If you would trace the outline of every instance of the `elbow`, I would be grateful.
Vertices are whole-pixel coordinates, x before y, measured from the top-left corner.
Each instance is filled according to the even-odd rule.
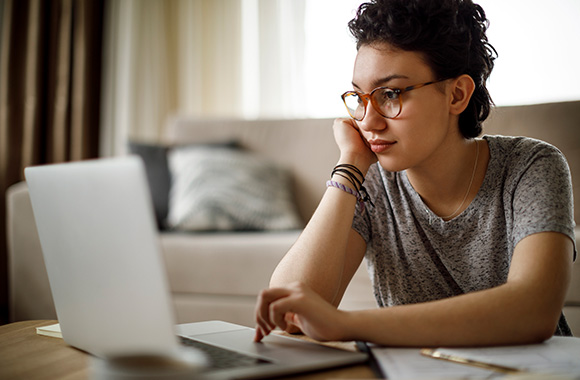
[[[541,343],[551,338],[554,334],[556,330],[556,329],[555,325],[547,324],[543,325],[545,326],[538,326],[530,335],[531,341],[528,343]]]
[[[534,344],[543,342],[551,338],[557,330],[562,312],[562,305],[558,302],[539,302],[537,299],[532,302],[526,302],[509,311],[510,328],[513,334],[511,335],[514,340],[511,344]]]
[[[561,314],[561,308],[556,315],[546,318],[545,322],[541,324],[538,328],[538,337],[540,340],[542,342],[550,338],[555,334],[558,327],[559,322]]]
[[[536,317],[535,317],[527,330],[527,340],[529,339],[528,343],[541,343],[551,338],[556,332],[561,312],[560,310],[557,314],[549,312],[538,313]]]

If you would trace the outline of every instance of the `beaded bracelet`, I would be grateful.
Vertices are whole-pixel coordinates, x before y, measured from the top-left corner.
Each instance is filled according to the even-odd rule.
[[[341,183],[335,181],[329,180],[325,183],[327,187],[333,187],[337,188],[354,196],[360,201],[361,200],[358,192],[349,187],[344,185]]]

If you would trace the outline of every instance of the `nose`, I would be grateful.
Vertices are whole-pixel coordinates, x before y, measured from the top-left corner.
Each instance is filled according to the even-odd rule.
[[[376,131],[384,130],[387,126],[387,119],[378,113],[369,101],[363,120],[358,122],[357,123],[360,129],[367,132]]]

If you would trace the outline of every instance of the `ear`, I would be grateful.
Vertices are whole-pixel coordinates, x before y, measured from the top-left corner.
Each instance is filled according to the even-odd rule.
[[[475,89],[475,84],[472,78],[468,74],[463,74],[455,79],[452,83],[451,87],[450,110],[450,114],[458,115],[462,113],[467,107]]]

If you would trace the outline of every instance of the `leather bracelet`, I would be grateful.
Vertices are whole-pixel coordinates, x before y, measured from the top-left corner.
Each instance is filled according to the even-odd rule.
[[[363,174],[355,165],[347,164],[339,164],[332,170],[331,177],[336,174],[348,180],[353,185],[356,190],[354,190],[335,181],[327,181],[327,187],[332,186],[340,189],[357,197],[362,209],[364,210],[364,204],[368,201],[373,208],[374,206],[366,189],[363,185],[362,185],[365,179]],[[356,176],[360,176],[361,180]]]

